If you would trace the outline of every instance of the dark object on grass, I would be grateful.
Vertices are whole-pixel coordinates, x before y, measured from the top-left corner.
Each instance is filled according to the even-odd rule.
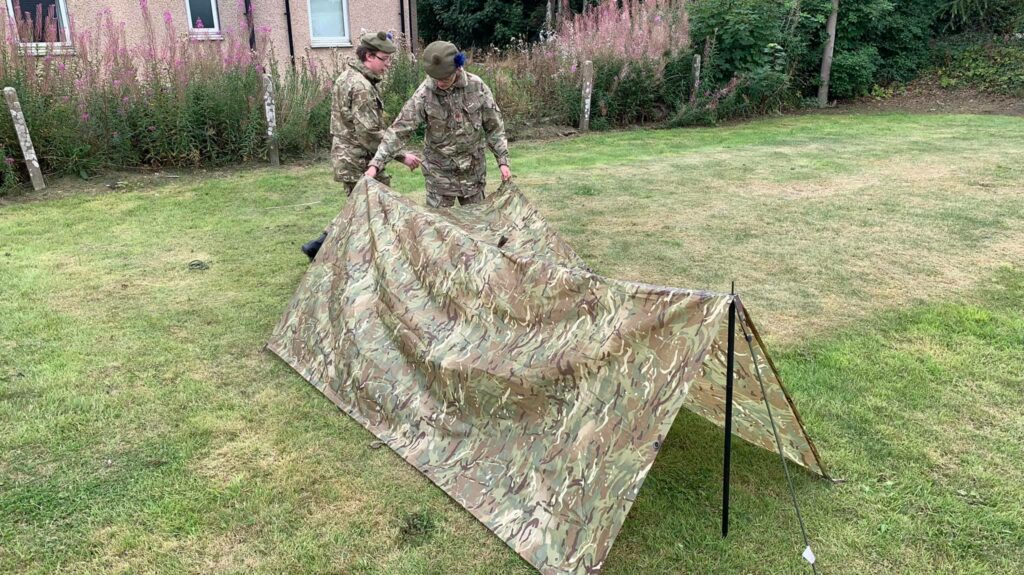
[[[309,259],[312,263],[327,236],[327,232],[324,230],[318,238],[302,245],[301,250]]]

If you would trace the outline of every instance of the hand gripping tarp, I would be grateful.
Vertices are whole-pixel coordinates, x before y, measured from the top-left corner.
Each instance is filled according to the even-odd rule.
[[[734,295],[663,287],[606,278],[592,273],[515,186],[507,183],[483,204],[440,210],[419,207],[376,181],[365,179],[355,188],[267,345],[328,398],[433,481],[543,574],[598,573],[678,411],[683,406],[722,426],[724,421],[727,321],[730,302],[737,301],[738,323],[753,335],[754,361],[742,339],[735,345],[733,433],[769,451],[778,451],[756,373],[762,375],[785,457],[819,475],[826,473],[745,309]]]

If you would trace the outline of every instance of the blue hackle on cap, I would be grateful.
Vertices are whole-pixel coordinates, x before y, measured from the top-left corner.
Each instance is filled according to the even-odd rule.
[[[458,52],[454,58],[454,62],[457,67],[463,67],[466,61],[466,56],[464,52]]]

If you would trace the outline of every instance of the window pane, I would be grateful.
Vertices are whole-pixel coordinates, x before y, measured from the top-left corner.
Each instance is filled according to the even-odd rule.
[[[310,0],[310,13],[314,38],[333,37],[342,37],[346,36],[343,18],[342,0]]]
[[[212,3],[215,0],[188,0],[191,18],[190,24],[192,28],[214,29],[218,26],[214,18]]]
[[[63,28],[60,22],[58,0],[16,0],[13,3],[18,14],[18,21],[19,37],[22,42],[50,42],[67,41]]]

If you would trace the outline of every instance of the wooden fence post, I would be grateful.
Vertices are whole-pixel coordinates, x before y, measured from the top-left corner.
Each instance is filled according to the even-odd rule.
[[[579,129],[582,133],[589,130],[589,118],[591,110],[591,101],[593,86],[593,65],[592,61],[588,60],[583,63],[583,81],[582,96],[583,100],[582,113],[580,120]]]
[[[269,159],[272,166],[276,167],[280,166],[278,143],[276,132],[276,109],[275,105],[272,79],[270,75],[265,73],[263,77],[264,97],[265,111],[267,123],[268,153]]]
[[[691,104],[695,103],[699,92],[701,81],[700,79],[701,75],[701,55],[695,54],[693,58],[693,64],[692,75],[693,83],[690,100]]]
[[[15,89],[11,87],[5,87],[3,91],[5,99],[9,108],[23,154],[30,176],[33,187],[36,191],[44,190],[46,186],[22,110]]]

